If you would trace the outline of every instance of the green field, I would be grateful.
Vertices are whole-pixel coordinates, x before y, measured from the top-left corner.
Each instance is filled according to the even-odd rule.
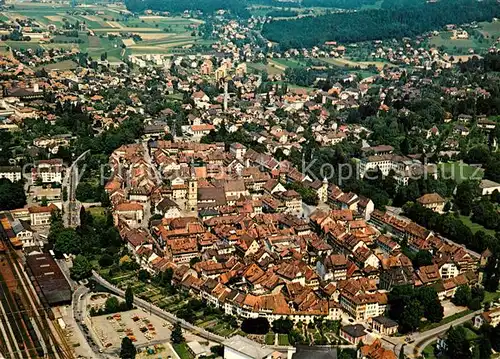
[[[43,68],[48,71],[51,70],[71,70],[76,68],[78,64],[71,60],[65,60],[60,62],[56,63],[37,66],[36,69],[41,69]]]
[[[174,349],[178,355],[181,359],[194,359],[194,358],[191,353],[190,353],[186,343],[181,343],[183,344],[173,344]]]
[[[484,298],[483,303],[490,302],[490,303],[495,302],[500,298],[500,292],[490,292],[486,291],[485,293],[485,297]]]
[[[479,23],[479,27],[484,36],[494,39],[500,37],[500,21],[497,21],[493,22],[485,22]]]
[[[463,223],[470,228],[473,233],[475,233],[481,230],[482,231],[492,236],[495,236],[495,231],[490,229],[487,229],[481,225],[473,222],[471,221],[470,217],[465,216],[461,215],[460,218],[462,222]]]
[[[438,166],[438,172],[441,177],[446,179],[450,178],[454,180],[458,183],[460,183],[468,179],[472,179],[479,180],[483,178],[484,172],[482,169],[458,162],[448,162],[446,163],[440,163]]]
[[[274,63],[275,65],[282,66],[286,68],[296,68],[308,66],[305,64],[306,63],[299,60],[291,59],[275,59],[268,61],[272,64]]]
[[[106,209],[102,207],[91,207],[86,210],[94,217],[94,218],[102,220],[106,220]]]
[[[381,69],[385,66],[394,66],[388,63],[381,61],[364,61],[360,62],[351,60],[348,58],[321,58],[320,60],[329,64],[336,66],[344,67],[349,68],[356,68],[365,69],[370,66],[374,66],[378,68],[376,69]]]
[[[88,36],[86,31],[79,31],[79,39],[84,42],[80,44],[73,43],[77,39],[60,35],[54,36],[51,43],[40,43],[37,39],[30,42],[20,42],[8,41],[4,43],[15,49],[36,49],[41,48],[48,49],[52,48],[63,49],[77,48],[88,53],[90,57],[97,59],[106,52],[110,61],[123,60],[125,55],[138,54],[164,54],[185,52],[187,48],[193,45],[208,45],[212,43],[200,38],[196,30],[202,21],[195,19],[190,19],[178,17],[144,16],[133,17],[129,15],[126,9],[117,5],[91,5],[73,8],[67,5],[57,4],[23,3],[15,5],[14,9],[4,11],[1,15],[0,19],[5,21],[23,18],[30,18],[35,21],[45,30],[51,23],[59,29],[67,22],[73,24],[77,22],[86,24],[88,30],[92,31],[97,36]],[[132,33],[140,36],[143,40],[132,43],[127,43],[126,51],[122,51],[122,42],[120,38],[109,40],[108,34],[118,35],[122,33]]]
[[[266,72],[270,75],[283,74],[285,70],[283,66],[278,64],[278,68],[275,63],[272,63],[268,62],[268,64],[260,63],[248,63],[247,65],[249,69],[253,69],[257,72]]]
[[[442,47],[447,52],[452,55],[456,55],[468,53],[469,49],[473,49],[475,53],[478,53],[488,49],[492,44],[494,39],[500,35],[500,24],[497,22],[489,23],[485,22],[480,24],[477,30],[487,37],[486,39],[481,39],[481,36],[477,36],[477,32],[472,31],[468,29],[469,38],[465,39],[452,39],[453,32],[447,31],[442,32],[438,35],[432,36],[429,41],[429,45],[440,48]]]

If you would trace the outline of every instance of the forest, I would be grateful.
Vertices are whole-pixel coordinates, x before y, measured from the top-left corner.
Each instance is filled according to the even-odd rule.
[[[249,17],[250,13],[247,8],[249,6],[271,6],[277,8],[306,8],[321,7],[328,8],[357,9],[375,4],[377,0],[302,0],[302,2],[290,1],[266,0],[233,0],[229,1],[219,0],[185,0],[181,1],[175,0],[126,0],[125,2],[127,9],[133,12],[141,12],[147,9],[155,11],[166,11],[174,13],[181,13],[186,10],[199,10],[205,13],[212,13],[220,9],[224,9],[228,10],[234,15],[245,18]],[[383,7],[392,7],[394,2],[397,4],[397,0],[384,0],[389,4]],[[406,4],[412,3],[421,0],[402,0]],[[267,15],[270,16],[277,16],[279,15]]]
[[[233,0],[229,1],[223,0],[154,0],[125,0],[125,4],[128,10],[135,12],[141,12],[148,9],[155,11],[167,11],[173,13],[181,13],[187,10],[198,10],[204,13],[212,13],[221,9],[229,10],[233,15],[245,18],[250,17],[250,14],[246,7],[247,5],[245,0]]]
[[[282,48],[308,48],[323,44],[328,41],[336,41],[345,43],[417,36],[431,30],[439,29],[448,24],[463,24],[475,21],[487,21],[500,15],[500,4],[491,0],[480,2],[473,0],[444,0],[436,3],[416,4],[412,6],[401,8],[392,8],[344,13],[328,14],[315,17],[306,17],[299,19],[273,21],[264,25],[262,35],[271,41],[278,42]]]

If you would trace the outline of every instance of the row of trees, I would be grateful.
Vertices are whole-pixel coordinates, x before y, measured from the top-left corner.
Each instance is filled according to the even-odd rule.
[[[476,21],[485,21],[500,16],[500,6],[494,1],[486,1],[479,3],[469,0],[461,0],[455,1],[446,0],[435,3],[429,3],[416,6],[402,8],[373,10],[326,15],[315,17],[306,17],[294,20],[273,21],[264,25],[262,35],[272,41],[278,42],[282,48],[308,48],[319,45],[332,40],[345,43],[417,36],[428,31],[441,28],[447,24],[461,24]]]
[[[443,214],[439,214],[416,203],[411,203],[403,207],[405,215],[417,223],[429,229],[437,232],[455,242],[463,245],[477,252],[483,252],[487,247],[491,249],[498,246],[498,240],[482,231],[477,231],[474,235],[468,226],[463,223],[461,219],[451,213]]]

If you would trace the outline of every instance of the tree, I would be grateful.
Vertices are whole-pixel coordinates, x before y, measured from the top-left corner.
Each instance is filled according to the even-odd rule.
[[[134,345],[129,337],[125,336],[122,340],[120,352],[120,359],[135,359],[137,351]]]
[[[478,196],[479,192],[479,185],[477,181],[465,181],[457,185],[454,204],[457,205],[460,210],[461,214],[466,215],[464,216],[469,216],[472,210],[474,202],[474,199]]]
[[[171,339],[172,343],[176,344],[180,344],[184,342],[185,340],[184,336],[183,338],[182,330],[181,326],[179,322],[176,322],[174,325],[171,335]]]
[[[105,301],[105,309],[106,313],[115,313],[120,311],[120,303],[117,297],[116,297],[112,295]]]
[[[389,315],[393,320],[399,321],[404,311],[405,307],[409,302],[414,295],[414,291],[412,287],[408,285],[402,286],[397,286],[393,288],[389,294],[388,300],[389,302]]]
[[[148,271],[141,269],[138,273],[138,277],[139,281],[145,282],[149,280],[151,277],[150,273]]]
[[[268,321],[267,318],[264,318],[260,317],[258,318],[245,318],[242,323],[241,325],[241,329],[246,333],[251,334],[267,334],[269,331],[270,326]]]
[[[112,256],[106,253],[100,257],[98,262],[100,267],[107,267],[111,266],[114,262],[114,260]]]
[[[58,254],[76,254],[80,253],[81,245],[81,239],[75,229],[71,228],[65,228],[57,232],[55,235],[54,251]]]
[[[278,320],[274,320],[272,324],[272,328],[273,332],[281,334],[288,334],[293,328],[294,324],[292,320],[288,319],[276,319]]]
[[[93,269],[92,265],[88,259],[85,256],[81,255],[77,255],[75,259],[73,261],[73,265],[70,270],[70,272],[71,278],[77,281],[88,278],[92,276],[92,269]]]
[[[400,350],[399,354],[398,359],[406,359],[405,351],[404,349],[406,345],[407,344],[403,344]]]
[[[467,306],[471,300],[472,298],[471,290],[469,286],[467,285],[461,285],[456,291],[452,301],[455,305],[462,306]]]
[[[13,209],[22,208],[26,203],[26,197],[23,186],[22,182],[12,182],[5,178],[0,178],[0,210],[9,210]]]
[[[417,252],[412,262],[413,262],[414,267],[419,268],[423,266],[431,265],[432,263],[432,255],[429,251],[423,250],[419,250],[421,251]]]
[[[215,345],[216,346],[212,346],[210,349],[211,352],[218,357],[223,357],[224,355],[224,346],[222,345]]]
[[[129,310],[133,309],[134,294],[133,293],[132,287],[130,286],[131,285],[127,286],[125,293],[125,298],[126,308]]]
[[[401,329],[403,333],[415,331],[414,330],[419,327],[420,321],[424,314],[424,308],[421,303],[417,300],[413,298],[405,307],[402,314],[399,322]]]
[[[482,335],[479,340],[478,344],[479,348],[479,359],[488,359],[491,357],[492,349],[492,345],[490,340],[488,336],[486,335]]]
[[[485,273],[484,286],[486,290],[492,292],[496,292],[498,288],[499,284],[500,276],[500,266],[498,263],[498,258],[495,254],[489,258],[487,264],[485,268]]]
[[[449,358],[458,359],[471,359],[470,346],[469,342],[467,339],[467,334],[465,328],[461,326],[456,327],[451,327],[447,333],[446,346],[446,353]]]

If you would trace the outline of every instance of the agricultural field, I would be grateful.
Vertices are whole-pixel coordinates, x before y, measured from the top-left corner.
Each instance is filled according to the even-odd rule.
[[[43,68],[47,71],[54,70],[71,70],[76,68],[78,64],[71,60],[63,60],[65,61],[57,62],[58,63],[45,64],[41,66],[36,67],[37,70]]]
[[[113,61],[123,60],[125,56],[135,54],[165,54],[182,52],[196,44],[211,44],[198,36],[197,27],[202,24],[201,20],[178,17],[148,16],[133,17],[123,6],[115,5],[84,5],[73,8],[67,5],[59,4],[25,3],[16,3],[13,9],[3,12],[0,16],[0,20],[4,21],[27,18],[34,19],[45,31],[49,25],[54,25],[60,30],[65,23],[74,24],[78,23],[86,25],[88,31],[79,31],[78,39],[59,35],[52,37],[50,42],[46,41],[42,43],[35,39],[29,42],[21,42],[7,41],[0,44],[0,51],[4,51],[5,45],[15,49],[59,48],[66,49],[76,48],[87,53],[94,59],[99,59],[102,54],[107,53],[108,60]],[[140,38],[120,38],[120,33],[131,33]]]
[[[481,36],[475,36],[474,31],[468,30],[469,36],[467,39],[459,39],[453,38],[452,32],[448,31],[442,32],[438,35],[432,36],[429,41],[429,45],[435,47],[444,49],[448,53],[452,55],[457,55],[469,53],[472,49],[476,54],[487,50],[492,43],[492,39],[481,39]],[[483,28],[489,29],[493,35],[500,31],[500,24],[496,23],[482,23],[481,27],[476,30],[484,35],[484,31],[489,32]]]
[[[360,62],[351,60],[348,58],[321,58],[320,60],[329,64],[342,67],[366,69],[370,66],[375,66],[379,70],[383,69],[385,65],[390,66],[394,66],[388,63],[381,61],[364,61]]]
[[[479,30],[484,36],[493,40],[497,39],[500,35],[500,21],[495,21],[491,22],[483,22],[478,24],[479,26]]]
[[[255,70],[257,72],[266,72],[270,75],[283,74],[286,69],[286,67],[275,63],[270,61],[268,64],[260,63],[248,63],[247,66],[251,69]]]

